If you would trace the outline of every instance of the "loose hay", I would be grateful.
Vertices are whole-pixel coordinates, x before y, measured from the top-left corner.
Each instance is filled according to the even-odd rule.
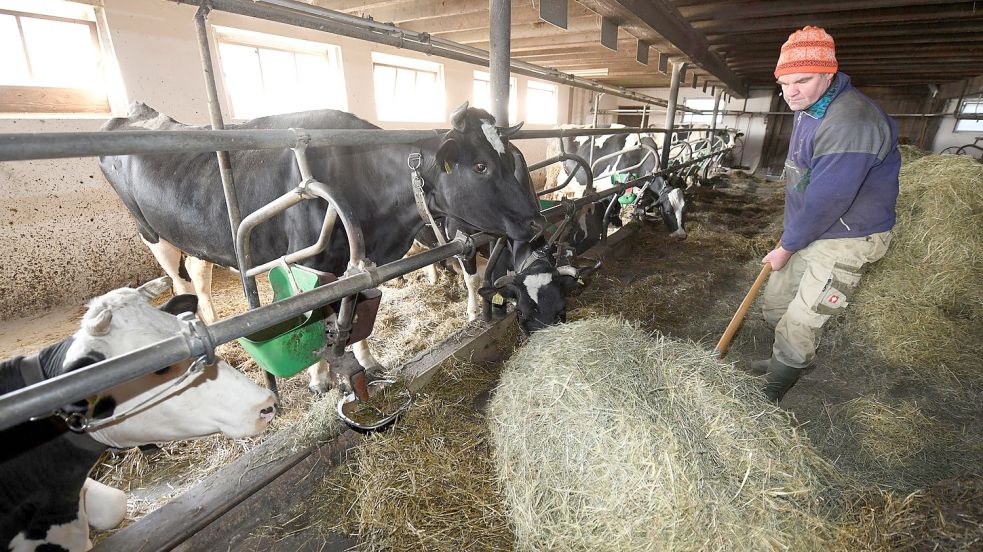
[[[646,333],[615,318],[599,318],[550,328],[536,334],[507,364],[488,410],[496,467],[520,550],[816,550],[826,546],[838,536],[833,520],[840,504],[838,485],[844,483],[831,465],[821,459],[795,428],[791,415],[765,402],[754,379],[726,364],[716,364],[711,353],[694,344]]]
[[[339,487],[345,502],[353,505],[350,514],[355,523],[348,530],[359,535],[360,549],[401,551],[436,550],[459,552],[463,550],[511,551],[514,538],[504,513],[504,506],[497,490],[494,470],[491,462],[488,430],[476,405],[476,397],[490,389],[498,373],[497,368],[465,363],[453,368],[436,388],[418,397],[409,411],[390,430],[372,435],[349,455],[347,482]]]
[[[898,146],[901,156],[903,165],[911,162],[931,154],[931,151],[924,150],[917,146],[909,144],[902,144]]]
[[[936,369],[951,369],[960,365],[974,367],[967,372],[977,376],[976,346],[983,338],[983,231],[983,165],[965,156],[928,155],[903,166],[894,241],[887,256],[873,267],[855,303],[856,315],[852,318],[871,344],[890,362],[915,366],[929,378]]]

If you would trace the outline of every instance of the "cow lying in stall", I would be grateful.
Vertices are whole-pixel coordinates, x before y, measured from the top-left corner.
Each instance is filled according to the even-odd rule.
[[[660,150],[651,136],[632,134],[598,136],[594,137],[592,149],[590,136],[571,137],[563,138],[564,151],[574,154],[592,162],[601,161],[596,165],[594,187],[595,191],[602,191],[612,187],[610,176],[621,171],[628,171],[638,177],[644,177],[656,171],[659,162],[654,153]],[[682,239],[686,239],[685,222],[685,200],[678,180],[653,177],[642,190],[636,204],[636,212],[641,217],[654,208],[658,210],[672,236]],[[553,187],[565,182],[570,174],[574,174],[573,180],[564,188],[553,193],[560,197],[575,198],[582,197],[587,185],[586,176],[575,161],[567,160],[561,164],[554,183],[548,180],[547,187]],[[559,154],[559,148],[554,141],[547,152],[547,158]],[[620,205],[614,205],[609,220],[620,219]],[[564,125],[565,129],[585,127],[573,125]],[[623,125],[612,124],[609,128],[624,128]],[[613,154],[624,152],[619,157]]]
[[[426,201],[434,215],[452,219],[466,232],[481,231],[518,240],[529,240],[543,228],[535,195],[515,179],[516,164],[525,165],[517,148],[503,141],[514,129],[496,130],[493,117],[483,110],[469,108],[467,102],[451,115],[452,129],[441,136],[407,145],[327,147],[307,148],[307,155],[313,178],[335,188],[353,210],[355,223],[363,229],[366,257],[377,265],[394,261],[405,255],[424,223],[415,203],[407,161],[412,154],[420,154]],[[211,262],[232,268],[237,265],[215,154],[108,156],[100,158],[100,167],[136,221],[141,236],[175,284],[175,292],[198,294],[203,321],[215,320],[210,297]],[[230,151],[240,212],[244,217],[294,188],[303,180],[291,150]],[[256,228],[251,239],[253,265],[265,263],[316,243],[327,208],[326,201],[305,201]],[[330,109],[262,117],[228,129],[374,129],[379,128],[350,114]],[[171,130],[194,129],[137,102],[128,117],[109,120],[100,130]],[[337,224],[327,250],[299,264],[341,276],[349,264],[349,249],[345,230]],[[324,392],[331,384],[325,361],[309,369],[311,390]],[[352,346],[359,364],[371,373],[382,370],[363,340]],[[190,282],[180,276],[182,252],[186,255]]]
[[[266,429],[275,412],[273,394],[221,360],[209,365],[201,364],[185,379],[192,362],[181,362],[106,390],[88,400],[64,406],[58,416],[28,421],[1,432],[4,445],[0,458],[0,478],[4,489],[0,497],[0,541],[13,551],[42,550],[80,551],[90,549],[89,524],[106,530],[119,524],[126,512],[125,494],[86,478],[101,454],[109,448],[124,448],[151,443],[195,438],[217,433],[233,438],[255,435]],[[197,309],[197,299],[192,295],[178,296],[157,309],[148,302],[172,286],[167,277],[150,282],[137,289],[121,288],[90,301],[77,333],[29,358],[19,357],[3,362],[0,374],[3,394],[145,346],[180,333],[183,324],[175,315]]]

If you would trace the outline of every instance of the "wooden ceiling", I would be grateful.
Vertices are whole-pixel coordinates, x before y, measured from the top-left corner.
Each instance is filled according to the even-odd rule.
[[[704,82],[724,86],[740,98],[749,86],[774,86],[773,71],[781,45],[791,32],[805,25],[821,25],[835,38],[839,65],[858,85],[908,88],[950,83],[983,75],[983,1],[919,0],[828,0],[809,2],[792,0],[568,0],[568,24],[565,30],[539,19],[539,0],[512,0],[511,50],[514,58],[608,84],[629,88],[668,87],[670,76],[659,71],[659,54],[689,62],[684,84],[702,86]],[[313,4],[354,15],[363,16],[488,50],[488,0],[307,0]],[[602,16],[619,24],[617,52],[600,45]],[[635,60],[639,39],[651,44],[647,66]]]

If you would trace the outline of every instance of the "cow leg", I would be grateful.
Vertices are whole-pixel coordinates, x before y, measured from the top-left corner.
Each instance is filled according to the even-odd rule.
[[[108,486],[87,477],[83,486],[81,504],[90,527],[99,530],[108,530],[116,527],[124,520],[126,513],[126,496],[124,492]]]
[[[320,394],[325,393],[331,388],[330,367],[328,362],[323,359],[308,368],[309,384],[308,386],[310,391],[315,394]]]
[[[211,263],[195,257],[188,256],[186,259],[186,267],[189,275],[194,286],[195,293],[198,297],[198,310],[201,320],[207,324],[213,323],[217,318],[211,296],[212,273],[214,265]]]
[[[171,277],[173,292],[175,295],[186,294],[194,294],[194,287],[190,278],[186,273],[182,276],[180,267],[181,263],[182,252],[177,248],[165,240],[161,239],[156,243],[151,243],[144,239],[144,243],[148,247],[167,276]]]
[[[481,312],[481,299],[478,293],[482,280],[482,271],[478,270],[478,263],[471,258],[467,263],[462,263],[463,273],[463,277],[468,293],[467,315],[468,321],[472,321],[478,318]]]
[[[367,339],[363,339],[352,345],[352,350],[358,362],[365,370],[367,375],[378,376],[384,373],[385,369],[374,357],[370,351]]]

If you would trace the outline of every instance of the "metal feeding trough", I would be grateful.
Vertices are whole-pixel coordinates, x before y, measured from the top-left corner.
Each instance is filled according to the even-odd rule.
[[[340,399],[337,405],[337,413],[344,422],[353,427],[367,431],[375,430],[387,425],[393,421],[409,407],[412,401],[412,395],[406,386],[394,379],[380,379],[367,383],[367,389],[369,396],[367,400],[359,399],[355,391],[350,392]]]

